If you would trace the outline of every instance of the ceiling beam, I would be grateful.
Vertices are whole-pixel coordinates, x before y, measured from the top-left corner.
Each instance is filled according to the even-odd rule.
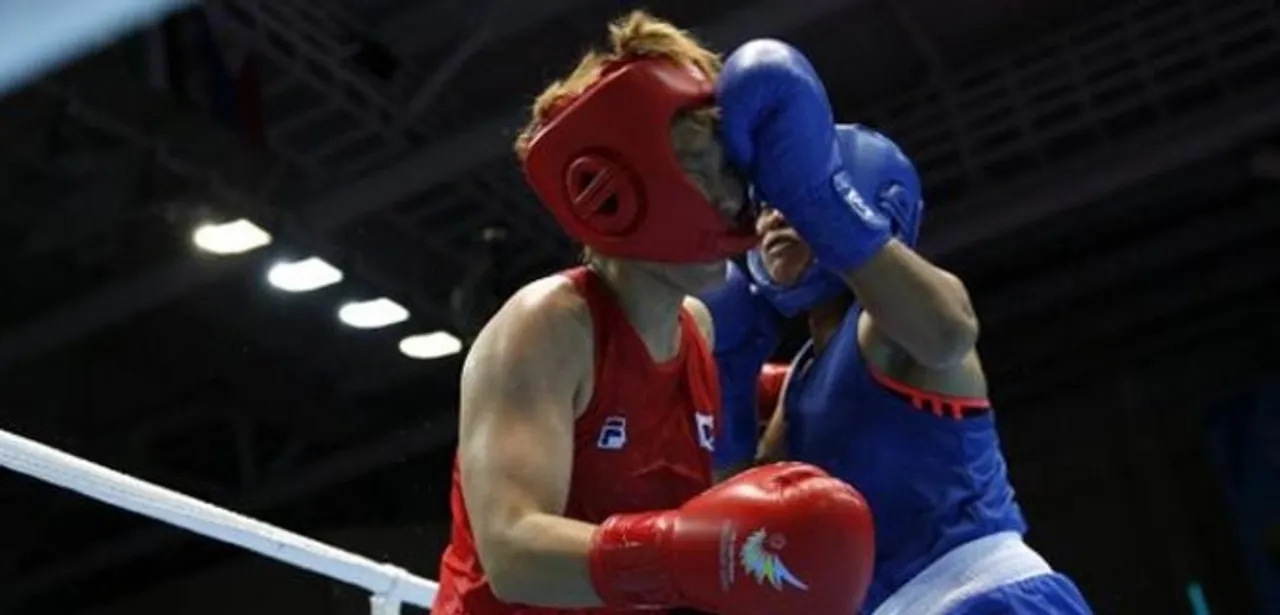
[[[511,154],[512,136],[528,117],[527,100],[476,124],[462,133],[439,141],[402,162],[368,176],[304,209],[303,217],[311,227],[321,230],[337,227],[375,212],[500,158]],[[725,16],[719,21],[697,30],[703,38],[716,47],[730,48],[754,36],[779,35],[822,19],[851,4],[854,0],[763,0]]]
[[[450,322],[447,309],[430,298],[418,284],[406,284],[360,256],[327,244],[324,234],[296,222],[287,210],[263,208],[260,197],[231,187],[241,182],[256,182],[263,179],[237,167],[238,176],[230,180],[223,171],[208,170],[210,152],[217,151],[244,164],[258,162],[257,173],[265,177],[269,170],[259,168],[272,162],[261,154],[239,150],[240,144],[206,123],[158,102],[156,95],[137,92],[135,98],[122,95],[123,86],[105,97],[105,101],[87,101],[61,84],[49,83],[45,89],[67,99],[66,112],[77,120],[109,133],[155,161],[156,166],[191,183],[196,188],[209,190],[210,198],[233,210],[225,213],[248,215],[272,230],[279,243],[295,243],[294,248],[315,248],[353,277],[383,291],[396,293],[412,310],[440,322]],[[281,248],[272,248],[244,255],[216,258],[190,253],[175,261],[103,285],[72,302],[51,309],[34,319],[6,331],[0,338],[0,370],[75,342],[133,316],[172,301],[194,289],[250,267],[263,267],[269,260],[282,257]],[[204,148],[198,160],[185,158],[181,144],[171,145],[161,133],[166,125],[200,140]],[[150,108],[152,125],[140,126],[133,114],[137,108]]]
[[[950,256],[972,246],[1015,233],[1019,229],[1042,222],[1082,206],[1105,201],[1107,197],[1123,189],[1178,170],[1195,162],[1231,152],[1280,127],[1280,105],[1275,104],[1275,91],[1265,91],[1252,96],[1246,96],[1170,123],[1151,134],[1103,147],[1095,153],[1072,162],[1055,165],[1046,174],[1038,174],[936,209],[926,218],[921,251],[936,257]]]
[[[262,262],[260,255],[217,260],[191,259],[165,264],[139,275],[103,286],[97,291],[74,302],[53,308],[32,321],[6,331],[0,339],[0,371],[82,339],[144,311],[176,299],[190,290],[193,279],[208,282],[234,271],[239,271],[246,262]]]
[[[534,2],[515,0],[482,0],[486,2],[503,4],[502,10],[494,12],[487,30],[486,44],[495,44],[541,25],[551,18],[574,9],[587,0],[541,0]],[[396,11],[378,25],[377,32],[394,48],[408,54],[421,48],[424,32],[438,26],[437,13],[445,9],[428,2],[415,2],[407,12]]]
[[[446,86],[467,64],[472,58],[487,46],[495,45],[508,38],[544,23],[546,20],[583,4],[585,0],[542,0],[534,3],[524,0],[478,0],[484,4],[478,10],[473,7],[469,10],[474,12],[472,27],[443,57],[437,59],[434,66],[410,96],[404,112],[398,124],[402,129],[420,120]],[[421,39],[422,22],[410,19],[396,20],[402,32],[408,26],[411,39]]]
[[[1278,301],[1273,298],[1259,301],[1243,301],[1236,305],[1191,318],[1159,334],[1123,341],[1094,338],[1094,345],[1058,349],[1053,355],[1043,352],[1040,360],[989,373],[1000,401],[1006,406],[1035,408],[1042,402],[1090,388],[1099,377],[1120,372],[1133,372],[1140,378],[1154,365],[1172,361],[1188,362],[1200,365],[1203,372],[1216,374],[1225,363],[1227,373],[1241,372],[1240,365],[1256,366],[1260,372],[1267,369],[1250,354],[1266,345],[1267,337],[1275,337],[1275,332],[1255,331],[1253,335],[1241,338],[1242,323],[1267,322],[1266,316],[1276,310]]]
[[[243,257],[213,261],[187,255],[121,282],[111,283],[5,333],[0,339],[0,369],[34,358],[169,301],[181,295],[250,266],[260,265],[271,255],[265,252]],[[288,221],[302,235],[319,238],[334,229],[385,208],[510,153],[510,136],[528,112],[523,102],[458,135],[441,140],[403,162],[370,175],[319,200],[296,208],[300,213]],[[767,0],[730,14],[700,31],[707,40],[722,47],[732,46],[750,37],[793,30],[823,18],[848,5],[853,0]],[[424,300],[412,302],[411,308],[422,309],[432,302]]]
[[[1065,357],[1094,354],[1100,349],[1119,346],[1127,337],[1150,336],[1153,328],[1166,321],[1173,330],[1195,325],[1200,319],[1215,315],[1238,304],[1247,306],[1274,304],[1268,293],[1280,277],[1280,269],[1260,266],[1242,267],[1237,263],[1224,263],[1212,270],[1186,269],[1185,276],[1130,289],[1122,294],[1118,291],[1099,302],[1069,310],[1049,327],[1047,321],[1054,320],[1053,311],[1048,312],[1031,332],[1016,330],[1007,332],[1023,334],[1002,336],[998,342],[994,339],[986,347],[993,352],[992,368],[1001,357],[1016,357],[1015,370],[1024,370],[1053,363]],[[1249,262],[1249,257],[1242,257],[1239,262]]]
[[[1041,312],[1048,306],[1057,305],[1076,297],[1104,292],[1109,288],[1118,289],[1153,272],[1180,262],[1187,262],[1230,243],[1239,243],[1270,236],[1280,229],[1280,215],[1276,215],[1273,197],[1265,197],[1229,207],[1215,208],[1216,213],[1195,218],[1167,232],[1145,239],[1095,250],[1085,259],[1075,260],[1065,267],[1037,274],[1033,279],[1023,284],[1005,285],[979,298],[983,308],[980,315],[984,323],[996,326]]]

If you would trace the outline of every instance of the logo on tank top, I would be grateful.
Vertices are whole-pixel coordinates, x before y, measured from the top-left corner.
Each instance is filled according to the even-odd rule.
[[[745,571],[760,584],[767,583],[775,589],[780,590],[786,585],[802,590],[808,590],[807,585],[788,570],[777,552],[785,545],[785,539],[779,534],[771,535],[762,527],[749,535],[742,545],[739,556],[741,564]]]
[[[715,428],[715,417],[712,413],[695,412],[695,421],[699,443],[700,447],[710,452],[714,452]]]
[[[597,442],[597,448],[604,450],[621,450],[627,444],[626,419],[624,416],[610,416],[605,419],[599,434]]]

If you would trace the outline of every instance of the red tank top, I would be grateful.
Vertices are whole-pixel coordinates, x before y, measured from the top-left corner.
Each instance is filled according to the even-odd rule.
[[[564,516],[598,524],[612,514],[675,508],[712,484],[711,461],[721,397],[712,356],[691,315],[682,309],[679,314],[681,337],[678,355],[667,361],[654,363],[644,343],[619,307],[612,292],[595,273],[583,267],[564,272],[589,306],[594,334],[594,392],[585,411],[576,421],[572,478]],[[554,609],[498,602],[492,593],[480,565],[462,496],[458,466],[455,458],[451,496],[451,541],[441,558],[440,589],[431,615],[546,615],[619,613],[612,609]]]

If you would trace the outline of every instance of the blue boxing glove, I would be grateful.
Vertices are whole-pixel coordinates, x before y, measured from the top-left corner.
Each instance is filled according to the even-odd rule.
[[[747,175],[760,198],[777,209],[811,246],[820,265],[840,273],[859,267],[876,254],[892,237],[892,222],[876,208],[867,205],[841,155],[831,109],[822,83],[809,62],[799,51],[780,41],[763,39],[745,43],[729,56],[717,83],[717,101],[721,111],[721,138],[728,160]]]
[[[755,292],[748,275],[730,261],[725,284],[700,296],[711,314],[715,329],[715,355],[722,394],[722,408],[720,432],[714,454],[715,469],[723,471],[739,468],[754,459],[758,437],[757,388],[760,370],[776,349],[779,342],[782,317],[766,299]]]
[[[899,147],[888,137],[870,128],[855,124],[838,124],[836,130],[842,159],[855,187],[877,211],[889,218],[894,236],[908,246],[916,246],[923,215],[924,204],[919,176],[911,161]]]

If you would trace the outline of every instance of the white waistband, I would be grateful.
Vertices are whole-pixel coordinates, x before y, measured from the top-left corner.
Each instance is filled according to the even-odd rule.
[[[967,599],[998,587],[1032,577],[1053,572],[1047,562],[1026,544],[1017,532],[1003,532],[977,539],[955,548],[944,555],[896,591],[874,611],[872,615],[943,615]]]

